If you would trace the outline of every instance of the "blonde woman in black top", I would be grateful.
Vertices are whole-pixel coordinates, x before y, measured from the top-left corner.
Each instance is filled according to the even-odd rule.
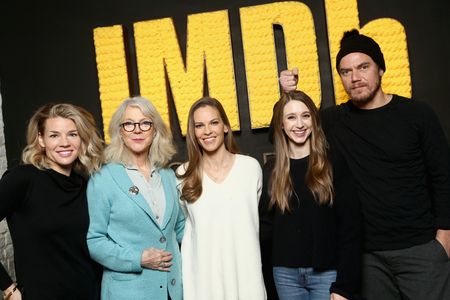
[[[9,300],[27,299],[36,300],[72,300],[79,299],[94,300],[99,298],[99,284],[96,267],[90,258],[86,242],[86,238],[89,222],[86,195],[87,176],[101,167],[103,145],[96,128],[95,122],[91,114],[82,108],[69,104],[49,104],[40,108],[29,121],[27,135],[27,145],[22,154],[23,165],[12,169],[4,175],[0,182],[0,220],[7,218],[13,244],[17,284],[13,282],[1,264],[0,267],[0,287],[3,292],[3,298]]]

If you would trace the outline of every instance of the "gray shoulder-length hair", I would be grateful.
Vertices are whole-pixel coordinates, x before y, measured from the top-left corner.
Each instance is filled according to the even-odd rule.
[[[153,123],[154,131],[155,136],[150,147],[148,157],[150,162],[154,167],[159,168],[167,167],[170,160],[176,151],[174,146],[171,132],[165,124],[154,105],[148,100],[142,97],[134,97],[124,100],[122,103],[112,116],[109,126],[110,144],[106,147],[105,154],[106,162],[120,163],[128,165],[132,164],[131,154],[121,138],[120,131],[120,125],[124,120],[125,111],[128,106],[139,108],[146,117],[150,118]]]

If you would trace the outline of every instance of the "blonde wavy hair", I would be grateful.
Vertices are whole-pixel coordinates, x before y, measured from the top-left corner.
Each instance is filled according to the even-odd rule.
[[[142,97],[134,97],[124,100],[117,110],[114,113],[110,121],[109,128],[109,133],[111,141],[105,150],[106,162],[119,163],[129,165],[133,164],[130,151],[125,145],[120,135],[121,125],[124,120],[125,112],[127,107],[134,107],[140,109],[143,115],[151,119],[155,133],[153,140],[148,153],[148,158],[152,166],[159,168],[163,168],[168,166],[171,159],[176,152],[171,132],[165,124],[154,105],[148,100]]]
[[[327,156],[328,144],[322,129],[318,111],[312,99],[305,93],[301,91],[296,91],[288,93],[284,93],[274,107],[272,122],[275,151],[275,164],[269,182],[269,194],[270,196],[269,207],[278,207],[283,213],[286,211],[290,212],[289,201],[293,193],[293,184],[290,175],[290,159],[289,140],[282,127],[284,114],[284,108],[289,101],[299,101],[305,104],[311,114],[312,126],[312,131],[310,137],[310,149],[309,162],[305,180],[306,185],[312,193],[316,201],[320,204],[332,204],[334,195],[332,168]]]
[[[103,150],[104,144],[98,131],[92,114],[83,108],[71,104],[63,103],[58,104],[47,104],[39,108],[34,114],[29,121],[27,131],[27,144],[22,153],[22,163],[34,165],[37,169],[50,169],[50,163],[44,148],[39,145],[39,136],[44,134],[47,119],[55,118],[59,117],[72,120],[76,127],[81,140],[81,147],[77,158],[73,164],[73,168],[77,173],[86,177],[100,169],[103,162]]]
[[[195,133],[194,114],[197,109],[208,106],[217,110],[223,123],[229,129],[225,136],[224,140],[225,148],[230,152],[234,154],[239,153],[239,150],[232,133],[230,122],[222,105],[217,99],[209,97],[205,97],[198,100],[191,106],[188,117],[188,127],[186,141],[188,152],[189,163],[188,164],[185,173],[181,175],[177,174],[177,177],[183,180],[181,199],[190,202],[194,202],[202,195],[202,172],[201,163],[203,151],[197,140]]]

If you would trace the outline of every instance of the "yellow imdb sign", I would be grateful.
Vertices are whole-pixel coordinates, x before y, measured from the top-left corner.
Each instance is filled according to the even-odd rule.
[[[138,22],[134,24],[134,35],[139,83],[141,95],[151,100],[156,106],[166,122],[169,123],[166,75],[168,79],[182,133],[186,133],[188,111],[191,103],[203,96],[204,73],[207,72],[209,94],[222,102],[230,119],[233,130],[240,130],[235,73],[235,67],[243,67],[234,65],[228,10],[188,15],[186,57],[183,59],[172,18],[167,18]],[[285,39],[286,57],[289,68],[296,67],[300,68],[300,79],[299,88],[307,93],[314,99],[317,106],[321,103],[321,95],[319,61],[313,17],[309,8],[303,3],[295,1],[288,1],[240,8],[240,18],[249,106],[252,129],[267,127],[270,122],[273,104],[279,99],[279,90],[273,25],[277,24],[282,27]],[[387,67],[387,71],[383,78],[383,88],[386,92],[399,94],[407,97],[411,97],[411,82],[405,30],[399,22],[393,19],[376,19],[361,27],[359,23],[357,0],[325,0],[325,10],[336,103],[342,103],[347,99],[334,66],[340,40],[344,32],[353,28],[360,29],[361,33],[373,37],[380,45],[384,54]],[[107,128],[112,114],[122,100],[129,97],[129,93],[122,25],[95,28],[94,35],[104,128]]]

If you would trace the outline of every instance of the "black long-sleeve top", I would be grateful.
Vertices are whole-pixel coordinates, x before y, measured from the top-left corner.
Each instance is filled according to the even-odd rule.
[[[279,209],[267,209],[270,198],[268,191],[268,184],[274,165],[274,161],[270,161],[263,167],[263,189],[260,204],[260,237],[262,242],[272,239],[272,265],[290,267],[312,267],[317,270],[326,270],[333,269],[337,270],[337,279],[332,285],[330,291],[351,299],[356,295],[359,289],[361,246],[361,214],[352,177],[344,159],[339,153],[333,151],[330,157],[333,169],[333,181],[335,196],[333,205],[318,205],[305,183],[305,177],[308,165],[308,158],[290,160],[290,174],[294,187],[294,192],[290,199],[291,214],[286,211],[283,215]]]
[[[4,175],[0,182],[0,220],[6,218],[9,227],[14,249],[15,267],[17,280],[23,293],[23,299],[40,300],[62,299],[67,300],[76,299],[90,300],[98,299],[99,286],[96,266],[90,259],[87,247],[86,238],[89,222],[86,195],[86,181],[74,172],[68,177],[53,170],[41,170],[29,165],[25,165],[13,169]],[[2,265],[0,265],[0,289],[6,289],[12,282]]]
[[[350,102],[321,111],[322,125],[330,143],[336,145],[344,155],[355,180],[361,204],[364,220],[365,249],[368,251],[401,249],[428,242],[435,237],[436,229],[450,229],[450,198],[449,147],[442,129],[436,116],[427,104],[395,95],[387,105],[376,109],[366,110],[359,109]]]

